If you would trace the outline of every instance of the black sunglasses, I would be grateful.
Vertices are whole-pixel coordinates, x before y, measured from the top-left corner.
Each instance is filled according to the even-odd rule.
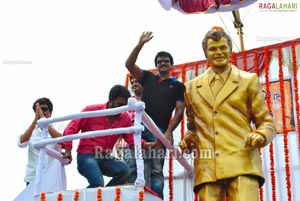
[[[41,107],[41,109],[44,113],[45,112],[49,111],[49,108],[47,107]]]
[[[167,63],[171,62],[170,61],[169,59],[163,59],[161,60],[157,60],[157,64],[161,64],[162,62]]]

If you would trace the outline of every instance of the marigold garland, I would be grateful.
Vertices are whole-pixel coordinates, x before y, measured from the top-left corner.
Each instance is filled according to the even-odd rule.
[[[169,201],[173,201],[173,155],[171,151],[169,151]]]
[[[270,171],[271,177],[272,193],[272,201],[276,201],[276,183],[275,170],[274,165],[275,167],[274,156],[274,146],[272,142],[271,142],[269,146],[270,158]]]
[[[63,201],[63,197],[62,193],[58,193],[57,197],[57,201]]]
[[[183,140],[184,136],[185,128],[185,120],[183,116],[180,122],[180,140]],[[181,152],[182,156],[184,153],[184,152],[182,149]]]
[[[182,83],[185,83],[186,81],[186,64],[183,64],[182,67]],[[181,141],[183,139],[184,135],[184,116],[181,120]]]
[[[258,57],[257,50],[254,50],[254,71],[258,76]]]
[[[270,114],[271,110],[271,99],[270,88],[269,71],[269,65],[268,52],[268,48],[266,47],[264,47],[264,63],[265,71],[266,93],[266,98],[267,106]]]
[[[264,61],[265,73],[266,91],[266,101],[269,113],[271,114],[271,98],[270,89],[269,70],[269,61],[268,48],[266,47],[264,47]],[[271,142],[269,147],[270,157],[270,172],[271,176],[272,194],[272,200],[275,201],[276,201],[276,183],[275,170],[274,165],[275,167],[274,158],[274,147],[272,142]]]
[[[263,188],[259,188],[259,201],[263,201]],[[262,163],[262,158],[261,157],[262,153],[261,152],[261,148],[258,149],[260,156],[260,160]],[[229,201],[229,199],[227,196],[228,199],[227,200]]]
[[[299,95],[297,71],[297,66],[296,51],[295,46],[296,48],[296,41],[294,40],[291,45],[292,49],[292,60],[293,72],[294,88],[295,100],[296,108],[297,126],[298,136],[298,140],[299,150],[300,148],[300,119],[299,102]]]
[[[198,75],[198,65],[200,65],[196,62],[195,61],[194,68],[194,77],[197,77]]]
[[[186,81],[186,64],[184,64],[180,67],[182,67],[181,71],[182,73],[182,83],[185,83]],[[183,139],[184,135],[184,117],[182,118],[180,124],[181,122],[181,139]]]
[[[172,201],[173,197],[173,179],[172,181],[173,173],[173,168],[172,164],[173,166],[172,160],[173,162],[172,157],[172,153],[173,152],[169,151],[169,197],[170,201]],[[171,116],[169,123],[170,121],[170,125],[172,121],[172,118]]]
[[[128,88],[129,84],[129,74],[126,75],[125,83],[125,87]]]
[[[198,194],[194,194],[194,201],[199,201],[199,197]]]
[[[139,192],[139,201],[144,201],[144,191],[142,190],[140,191]]]
[[[175,73],[173,68],[172,67],[170,74],[171,77],[176,75],[175,74]]]
[[[282,121],[283,133],[284,145],[285,161],[286,181],[287,189],[287,193],[288,201],[291,201],[291,188],[290,173],[289,158],[288,139],[288,133],[286,127],[286,123],[285,119],[286,115],[285,110],[285,99],[284,86],[282,62],[282,44],[279,44],[278,47],[278,57],[279,69],[280,89],[281,108],[282,112]]]
[[[40,195],[40,201],[46,201],[46,196],[45,192],[42,192]]]
[[[182,79],[182,83],[185,83],[186,79],[186,64],[182,64],[181,67]]]
[[[206,66],[207,70],[210,66],[210,64],[208,60],[206,60],[206,62],[207,68]]]
[[[181,120],[180,124],[181,123],[180,133],[181,131],[181,141],[184,137],[184,130],[185,126],[184,128],[185,123],[184,116]]]
[[[234,52],[232,52],[231,59],[231,63],[235,65],[236,65],[236,53]]]
[[[243,70],[246,71],[247,71],[247,53],[244,49],[243,51]]]
[[[116,190],[116,196],[114,200],[115,201],[120,201],[121,188],[120,187],[116,187],[115,192]]]
[[[79,199],[79,191],[75,191],[74,196],[74,201],[78,201]]]
[[[97,190],[97,201],[102,201],[102,190],[103,189],[99,188]]]

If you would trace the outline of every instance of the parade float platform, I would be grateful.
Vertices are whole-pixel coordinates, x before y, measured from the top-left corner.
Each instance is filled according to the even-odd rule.
[[[135,201],[162,201],[162,199],[147,186],[137,186],[133,184],[124,185],[108,187],[86,188],[82,189],[66,190],[66,176],[64,166],[61,161],[54,159],[50,164],[43,172],[41,176],[41,181],[39,190],[40,194],[36,192],[36,182],[35,180],[26,187],[13,201],[77,201],[128,201],[126,200]]]
[[[128,105],[108,110],[102,110],[75,114],[62,117],[39,119],[38,124],[43,130],[43,139],[32,144],[35,147],[39,150],[38,164],[35,178],[13,201],[67,201],[71,200],[78,201],[135,201],[162,201],[162,199],[145,185],[144,174],[144,164],[141,152],[141,131],[145,128],[141,125],[142,115],[144,119],[143,123],[154,133],[158,132],[160,136],[159,137],[163,144],[168,142],[159,129],[153,122],[152,120],[143,110],[145,106],[142,102],[138,103],[135,99],[129,97]],[[134,185],[123,185],[111,187],[102,187],[71,190],[67,190],[67,180],[65,170],[65,165],[69,164],[69,159],[65,158],[64,157],[61,152],[46,147],[46,145],[84,138],[90,138],[100,136],[106,136],[126,133],[133,133],[135,150],[137,157],[136,161],[137,173],[137,178]],[[50,123],[78,118],[100,116],[117,114],[128,111],[136,108],[135,123],[132,127],[118,128],[89,132],[85,132],[74,135],[64,136],[56,138],[47,139],[47,130]],[[44,160],[46,155],[52,156],[53,160],[48,166],[44,167]],[[178,160],[189,168],[191,173],[193,169],[182,157]],[[174,149],[174,153],[180,154],[179,150]],[[171,144],[167,144],[166,148],[171,148]]]

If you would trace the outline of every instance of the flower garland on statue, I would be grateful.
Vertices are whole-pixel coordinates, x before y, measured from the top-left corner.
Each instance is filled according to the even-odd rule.
[[[269,70],[269,62],[268,47],[264,47],[264,64],[265,70],[266,96],[266,101],[269,113],[271,113],[271,98],[270,89]],[[274,158],[274,147],[272,141],[269,146],[270,158],[270,172],[271,176],[272,192],[272,200],[275,201],[276,201],[276,183],[275,170],[274,165],[275,167]]]
[[[285,163],[286,179],[287,189],[287,193],[288,201],[291,201],[291,188],[290,173],[289,158],[288,139],[288,133],[286,127],[286,123],[285,119],[286,115],[285,110],[285,101],[284,84],[283,73],[283,69],[282,64],[283,66],[282,57],[282,44],[279,44],[278,47],[278,57],[279,69],[280,89],[281,104],[282,116],[282,123],[283,133],[284,143]]]
[[[294,84],[294,88],[295,100],[296,108],[297,126],[298,136],[298,140],[299,150],[300,148],[300,120],[299,103],[298,83],[297,72],[297,66],[296,55],[296,51],[295,47],[296,45],[296,41],[292,41],[291,48],[292,46],[292,60]]]

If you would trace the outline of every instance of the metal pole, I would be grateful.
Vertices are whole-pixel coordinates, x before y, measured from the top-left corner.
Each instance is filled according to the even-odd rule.
[[[234,26],[237,30],[237,33],[239,37],[240,43],[240,51],[243,51],[244,49],[243,33],[242,29],[243,25],[241,21],[240,16],[239,10],[234,10],[236,11],[232,11],[232,12],[234,19],[233,24],[234,22]]]

